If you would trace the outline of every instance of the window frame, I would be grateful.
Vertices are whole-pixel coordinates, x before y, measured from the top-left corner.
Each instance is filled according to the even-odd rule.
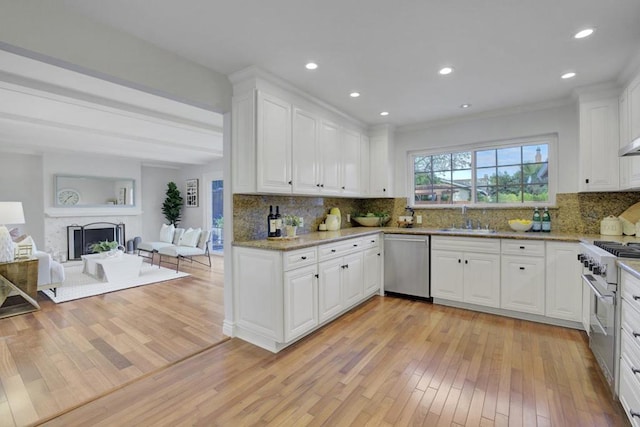
[[[558,138],[557,133],[490,141],[447,147],[436,147],[428,149],[407,151],[408,186],[407,205],[416,209],[438,209],[457,208],[463,205],[471,207],[500,209],[505,208],[550,207],[555,207],[557,190]],[[479,202],[476,199],[477,180],[476,151],[494,150],[532,145],[538,143],[548,143],[548,202],[535,201],[514,203],[495,203]],[[430,204],[415,204],[415,157],[422,156],[449,155],[461,152],[471,152],[471,164],[472,200],[464,203]]]

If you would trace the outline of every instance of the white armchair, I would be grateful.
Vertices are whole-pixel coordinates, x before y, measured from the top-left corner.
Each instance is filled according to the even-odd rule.
[[[33,254],[38,260],[38,279],[37,286],[39,290],[42,289],[56,288],[61,285],[65,278],[65,273],[62,265],[52,259],[50,254],[41,251],[37,251]]]
[[[174,228],[174,225],[168,226],[163,224],[160,231],[159,237],[157,241],[146,241],[140,242],[137,246],[138,255],[149,260],[152,265],[155,253],[157,253],[160,249],[171,246],[177,245],[186,230],[182,228]]]

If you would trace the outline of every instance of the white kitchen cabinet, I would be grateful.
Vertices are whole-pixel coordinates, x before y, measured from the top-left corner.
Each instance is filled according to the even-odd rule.
[[[500,307],[500,241],[496,239],[468,238],[456,238],[433,236],[432,240],[431,261],[431,292],[433,297],[493,307]]]
[[[626,90],[628,98],[629,108],[628,112],[629,116],[629,130],[630,142],[640,137],[640,75],[638,75],[628,86]]]
[[[342,135],[341,148],[342,154],[341,159],[341,195],[346,196],[346,195],[359,196],[361,193],[361,146],[360,133],[343,128]]]
[[[291,193],[292,189],[291,160],[291,140],[292,134],[291,117],[292,105],[287,101],[258,90],[257,98],[257,191],[269,193]]]
[[[591,294],[591,290],[589,286],[586,282],[582,282],[581,289],[582,287],[582,309],[581,318],[583,329],[589,335],[591,334],[590,327],[591,305],[592,301]]]
[[[232,145],[232,159],[233,163],[232,174],[232,184],[234,193],[250,193],[256,191],[256,156],[255,133],[255,93],[253,91],[234,96],[232,102],[232,133],[234,141]]]
[[[619,173],[620,161],[618,156],[619,140],[619,121],[618,114],[619,102],[618,97],[608,97],[603,99],[584,101],[580,100],[579,113],[580,128],[579,147],[579,174],[580,178],[579,189],[584,192],[603,191],[615,191],[620,189],[620,178]]]
[[[640,302],[636,299],[640,293],[640,279],[622,268],[620,288],[621,292],[620,321],[619,340],[620,344],[619,375],[619,399],[632,425],[640,426],[640,375],[640,344],[637,338],[637,334],[640,329]]]
[[[318,309],[318,299],[317,284],[318,280],[317,265],[314,264],[309,266],[288,271],[284,275],[284,338],[286,342],[293,340],[314,329],[319,324]]]
[[[640,88],[640,75],[626,87],[619,97],[619,131],[620,149],[633,141],[631,128],[632,114],[632,108],[635,112],[636,128],[636,135],[639,131],[638,129],[640,118]],[[620,189],[635,189],[640,188],[640,156],[629,156],[620,158]],[[635,106],[631,107],[631,97],[635,95]]]
[[[577,322],[583,321],[582,317],[583,293],[581,277],[581,264],[577,262],[578,244],[566,242],[546,242],[546,307],[545,312],[546,316],[566,320]]]
[[[368,136],[361,134],[360,137],[360,193],[363,197],[370,196],[371,193],[370,188],[370,144]]]
[[[343,276],[344,304],[346,308],[350,308],[362,300],[364,293],[363,257],[362,251],[343,257],[344,267],[342,272]]]
[[[341,169],[342,171],[341,162],[342,150],[340,144],[341,140],[340,135],[340,128],[334,123],[328,121],[322,120],[320,126],[320,144],[322,148],[320,152],[321,166],[321,180],[320,185],[322,193],[335,195],[340,194],[341,190],[342,176]]]
[[[292,154],[293,162],[292,166],[293,176],[293,192],[297,194],[312,194],[320,192],[320,162],[318,161],[320,149],[319,140],[319,119],[313,114],[299,108],[294,108],[293,113],[293,139]]]
[[[393,128],[386,126],[375,128],[369,135],[370,159],[369,195],[375,197],[392,197],[393,192],[392,188],[393,184],[394,157],[392,149],[393,145]]]
[[[502,255],[502,265],[501,308],[533,314],[544,315],[545,311],[545,272],[544,257],[530,257],[524,256]]]
[[[373,294],[379,293],[381,288],[382,260],[382,254],[378,246],[365,250],[363,256],[363,268],[364,296],[366,297]]]

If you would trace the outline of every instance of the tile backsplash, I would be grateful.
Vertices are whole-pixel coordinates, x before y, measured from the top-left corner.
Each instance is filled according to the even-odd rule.
[[[304,217],[304,226],[299,229],[299,233],[306,233],[317,230],[319,225],[333,207],[339,208],[342,215],[342,228],[353,226],[345,220],[347,215],[357,212],[388,212],[392,216],[387,226],[396,226],[399,216],[404,215],[407,199],[403,198],[366,199],[332,198],[295,196],[246,195],[234,194],[233,199],[234,223],[234,239],[239,241],[267,238],[267,217],[270,205],[279,206],[281,215],[291,214]],[[598,234],[600,229],[600,221],[608,215],[618,216],[632,205],[640,201],[640,192],[612,192],[610,193],[572,193],[558,194],[555,207],[549,209],[552,219],[552,230],[557,231],[590,234]],[[484,226],[499,230],[510,230],[507,221],[514,218],[532,218],[532,208],[478,208],[468,207],[466,216],[476,224],[478,220]],[[415,214],[423,217],[422,227],[441,228],[461,225],[463,221],[460,205],[451,207],[426,209],[415,209]]]

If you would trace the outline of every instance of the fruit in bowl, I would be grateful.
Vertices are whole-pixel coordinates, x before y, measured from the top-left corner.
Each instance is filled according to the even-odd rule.
[[[508,221],[510,228],[515,231],[520,232],[525,232],[531,229],[533,224],[533,220],[517,219],[513,219]]]
[[[356,216],[352,216],[353,220],[360,225],[368,227],[375,227],[382,226],[388,222],[390,218],[390,216],[384,213],[375,214],[373,213],[367,213],[365,214],[357,214]]]

